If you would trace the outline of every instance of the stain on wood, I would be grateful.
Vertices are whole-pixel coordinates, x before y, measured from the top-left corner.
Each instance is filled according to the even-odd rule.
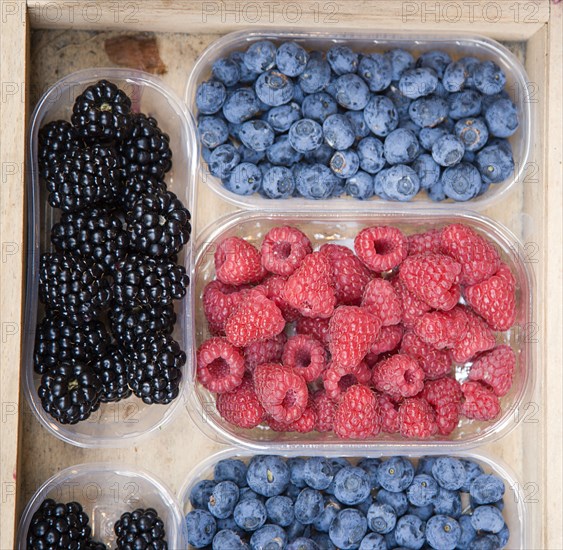
[[[141,70],[155,74],[164,74],[167,70],[166,66],[160,56],[157,40],[155,35],[145,34],[125,35],[121,35],[112,37],[105,40],[104,45],[106,53],[111,61],[118,65]]]

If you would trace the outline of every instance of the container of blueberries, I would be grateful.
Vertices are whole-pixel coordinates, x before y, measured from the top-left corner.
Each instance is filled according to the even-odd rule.
[[[323,549],[350,548],[372,549],[401,547],[454,549],[485,548],[528,548],[530,532],[525,500],[520,493],[518,480],[507,466],[481,453],[438,455],[407,454],[399,456],[370,452],[357,456],[332,452],[319,456],[309,452],[278,455],[253,455],[233,448],[213,455],[189,473],[179,497],[186,519],[189,548],[249,548]]]
[[[183,398],[191,367],[190,313],[191,219],[197,152],[194,126],[181,100],[159,78],[141,71],[100,67],[70,74],[53,85],[40,99],[31,118],[27,188],[28,224],[24,357],[22,377],[27,401],[41,424],[64,441],[83,447],[113,447],[126,445],[162,427],[173,416]]]
[[[167,486],[149,472],[121,464],[101,462],[75,465],[62,470],[43,483],[29,501],[20,519],[17,538],[17,549],[57,547],[64,548],[87,548],[99,550],[130,544],[138,537],[137,547],[165,548],[163,542],[167,543],[169,548],[185,548],[186,536],[182,511],[176,498]]]
[[[472,209],[485,209],[519,183],[529,155],[533,120],[527,75],[518,60],[500,43],[484,37],[470,35],[340,32],[279,32],[245,30],[227,35],[212,44],[199,58],[188,80],[185,100],[197,120],[201,149],[200,180],[224,199],[242,208],[297,210],[312,208],[314,199],[326,201],[326,207],[337,209],[384,209],[398,200],[408,209],[427,208],[430,203],[452,207],[449,203],[470,201]]]

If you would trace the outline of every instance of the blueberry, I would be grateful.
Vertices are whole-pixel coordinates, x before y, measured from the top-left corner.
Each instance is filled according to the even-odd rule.
[[[210,149],[212,149],[226,142],[228,138],[229,134],[227,125],[223,119],[213,116],[203,116],[199,118],[198,125],[198,131],[202,144]]]
[[[423,547],[425,540],[425,524],[420,518],[414,515],[407,514],[398,519],[394,534],[397,544],[404,547],[417,550]]]
[[[217,484],[214,488],[212,494],[209,499],[208,508],[213,516],[221,519],[226,518],[232,514],[239,498],[239,488],[233,481],[224,481]]]
[[[311,119],[303,118],[292,124],[288,134],[290,144],[297,152],[304,153],[312,151],[318,148],[323,143],[323,129],[318,123]]]
[[[336,151],[330,159],[330,168],[337,177],[346,179],[353,176],[359,170],[359,158],[356,152],[351,149],[343,151]]]
[[[380,171],[384,167],[386,163],[384,155],[384,145],[379,139],[370,136],[363,139],[357,144],[357,151],[360,163],[360,168],[366,172],[371,174],[375,174]]]
[[[244,62],[250,71],[261,73],[274,67],[276,59],[276,47],[271,41],[260,41],[252,44],[246,51],[244,55]]]
[[[339,105],[347,109],[355,111],[363,110],[367,104],[370,98],[370,93],[367,84],[357,74],[349,73],[336,78],[335,85],[336,94],[335,98]]]
[[[336,474],[334,479],[335,485],[335,497],[341,502],[347,505],[356,505],[363,501],[369,496],[371,489],[367,473],[361,468],[351,466],[343,468]]]
[[[260,75],[256,81],[255,85],[255,89],[257,97],[261,101],[267,106],[278,106],[289,103],[293,99],[294,95],[293,91],[294,85],[291,79],[282,73],[276,70],[271,70]]]
[[[500,550],[500,540],[498,536],[491,534],[485,535],[479,535],[472,541],[471,546],[471,550]]]
[[[236,140],[239,140],[239,136],[240,130],[242,126],[242,123],[236,123],[228,122],[227,124],[229,132],[230,137]]]
[[[397,111],[400,120],[401,119],[408,118],[409,114],[409,108],[413,100],[403,95],[399,89],[395,84],[391,84],[388,90],[386,91],[385,96],[390,99],[393,103]]]
[[[343,550],[351,550],[358,549],[362,540],[367,532],[367,519],[358,511],[350,507],[339,512],[335,519],[332,522],[329,529],[329,536],[334,545]]]
[[[226,529],[217,532],[213,539],[212,550],[223,550],[227,548],[230,550],[248,550],[249,546],[242,540],[239,534],[232,530]]]
[[[464,514],[458,520],[461,530],[460,539],[458,540],[457,547],[458,550],[471,550],[471,545],[477,534],[476,530],[473,528],[471,516]]]
[[[244,487],[240,489],[239,494],[239,502],[248,499],[254,499],[263,500],[263,497],[254,492],[253,490],[248,487]],[[246,475],[245,477],[245,481],[244,482],[246,486]]]
[[[196,105],[200,113],[206,115],[216,114],[221,108],[226,98],[226,92],[225,87],[220,81],[208,81],[200,84],[197,89],[196,96]]]
[[[495,102],[500,99],[510,99],[509,94],[503,89],[500,93],[488,96],[482,96],[482,111],[484,112]]]
[[[398,81],[405,71],[414,68],[415,64],[415,60],[411,53],[405,50],[397,48],[388,51],[384,54],[389,60],[391,64],[392,74],[392,81]]]
[[[248,88],[243,88],[235,91],[227,97],[223,106],[223,114],[228,121],[234,124],[240,124],[254,117],[260,110],[258,99],[254,91]]]
[[[477,116],[480,114],[482,105],[481,96],[476,90],[465,90],[464,91],[453,93],[448,97],[449,111],[449,116],[453,119],[459,119],[473,116]]]
[[[486,146],[477,153],[476,160],[477,167],[484,181],[495,183],[499,183],[511,175],[514,170],[514,163],[511,152],[502,146],[497,144]]]
[[[282,527],[288,527],[294,520],[294,511],[293,500],[286,496],[277,495],[268,499],[265,504],[268,520],[271,523],[276,524]]]
[[[407,498],[412,505],[416,506],[426,506],[431,504],[438,491],[438,482],[430,476],[426,474],[415,475],[411,484],[406,490]]]
[[[291,525],[286,529],[286,533],[289,543],[300,537],[306,536],[310,535],[311,530],[309,525],[305,525],[295,519]]]
[[[244,145],[242,145],[238,148],[238,152],[241,158],[241,162],[247,162],[258,165],[262,161],[263,161],[266,155],[266,150],[261,151],[257,151]]]
[[[404,128],[398,128],[389,134],[385,140],[384,145],[384,154],[386,161],[390,164],[401,164],[413,162],[419,154],[419,144],[415,134],[411,131]]]
[[[259,455],[253,457],[248,465],[247,480],[249,487],[257,493],[264,496],[269,497],[281,494],[287,488],[290,478],[289,468],[285,462],[280,457],[268,455]]]
[[[484,473],[483,468],[477,463],[471,460],[462,458],[460,460],[464,466],[465,470],[465,477],[464,482],[460,489],[461,491],[465,492],[469,492],[471,484],[478,476]]]
[[[440,487],[438,493],[433,500],[434,510],[436,514],[442,514],[457,518],[461,515],[462,507],[460,493],[457,491],[451,491]]]
[[[369,91],[378,92],[385,90],[391,83],[393,75],[393,70],[391,62],[385,55],[375,53],[366,56],[362,56],[358,66],[358,73],[365,81],[369,87]]]
[[[211,544],[217,528],[215,519],[208,511],[197,509],[188,513],[185,520],[186,524],[188,543],[196,548],[202,548],[210,544]]]
[[[395,537],[395,530],[393,530],[393,531],[385,535],[384,536],[386,544],[388,549],[393,549],[398,550],[396,549],[401,547],[399,547]]]
[[[329,163],[330,159],[334,153],[334,149],[332,149],[327,143],[322,143],[318,148],[303,155],[303,161],[314,164],[315,163],[319,163],[325,165]]]
[[[472,516],[472,525],[474,529],[480,532],[495,533],[495,534],[501,531],[504,526],[504,521],[502,513],[499,509],[494,506],[488,505],[485,505],[474,508]]]
[[[424,521],[426,521],[433,516],[434,512],[434,508],[432,504],[424,506],[419,506],[409,505],[407,513],[415,515]]]
[[[473,69],[473,81],[475,88],[485,95],[493,95],[501,92],[506,84],[506,76],[500,67],[492,61],[488,60],[480,63]]]
[[[268,148],[266,153],[267,155],[268,161],[275,165],[290,167],[299,162],[302,158],[302,154],[297,152],[290,144],[288,135],[283,135],[278,137],[272,145]]]
[[[251,120],[242,124],[239,134],[240,141],[248,148],[256,152],[264,151],[274,143],[274,132],[271,126],[264,120]]]
[[[340,504],[334,499],[330,499],[326,498],[324,502],[324,508],[320,514],[313,523],[314,528],[318,531],[328,533],[331,522],[341,509]]]
[[[446,91],[451,93],[461,91],[464,87],[467,78],[466,67],[464,63],[458,61],[450,63],[446,68],[442,79],[442,83]]]
[[[431,200],[437,202],[445,200],[446,197],[443,186],[442,181],[440,180],[429,188],[428,188],[427,192]]]
[[[494,137],[506,138],[514,134],[518,127],[519,123],[516,107],[510,99],[499,99],[487,108],[485,112],[485,118],[490,132]]]
[[[456,458],[444,456],[446,457],[438,457],[432,468],[432,475],[439,485],[444,488],[450,490],[458,490],[462,487],[465,480],[465,468],[462,462]]]
[[[374,180],[374,187],[376,191],[380,188],[383,198],[390,200],[405,201],[409,201],[417,194],[420,189],[420,181],[415,171],[411,168],[402,164],[398,164],[377,173]]]
[[[242,162],[237,165],[223,181],[226,188],[233,193],[240,195],[250,195],[256,192],[260,189],[262,181],[262,174],[259,168],[254,164],[247,162]]]
[[[424,127],[434,127],[443,122],[448,115],[449,107],[446,100],[435,96],[429,96],[417,99],[412,102],[409,107],[409,116],[412,121],[419,126]]]
[[[331,192],[330,198],[334,198],[340,197],[345,193],[346,189],[346,180],[338,178],[337,178],[334,186]]]
[[[253,533],[250,539],[250,548],[253,550],[282,550],[286,547],[288,540],[285,530],[280,526],[271,524],[267,524]]]
[[[367,513],[370,507],[374,502],[374,497],[370,494],[365,500],[355,506],[356,509],[358,510],[363,514],[367,516]]]
[[[439,181],[441,172],[440,167],[429,154],[420,154],[411,166],[414,170],[419,178],[421,188],[428,189],[434,185]]]
[[[305,68],[305,70],[298,78],[299,85],[305,94],[310,94],[322,91],[328,84],[330,80],[331,72],[330,65],[321,58],[311,56]]]
[[[287,550],[320,550],[320,549],[316,542],[310,538],[303,537],[299,537],[294,540],[287,546]]]
[[[304,481],[310,488],[318,490],[323,490],[327,488],[334,478],[334,472],[331,464],[329,460],[323,457],[311,457],[306,461],[304,469]]]
[[[207,162],[211,174],[216,177],[223,178],[227,176],[240,162],[240,155],[234,146],[229,143],[221,145],[212,150]]]
[[[362,111],[347,111],[345,114],[353,129],[356,139],[361,139],[366,137],[369,135],[370,131],[367,125]]]
[[[368,533],[362,540],[358,550],[387,550],[387,545],[383,536],[376,533]]]
[[[310,488],[305,488],[300,493],[295,501],[294,510],[295,518],[304,525],[312,524],[320,515],[324,509],[324,499],[321,492]]]
[[[340,75],[348,73],[356,73],[358,66],[358,54],[348,47],[340,45],[330,47],[326,55],[327,61],[336,75]]]
[[[301,109],[302,109],[303,117],[311,119],[321,124],[322,124],[327,117],[338,112],[338,106],[336,100],[331,96],[325,92],[319,92],[313,94],[307,95],[303,101]]]
[[[394,508],[387,504],[377,504],[377,503],[370,506],[367,515],[368,528],[377,533],[384,534],[390,533],[395,527],[397,519],[397,515]]]
[[[348,460],[344,458],[338,457],[333,457],[329,459],[333,468],[334,475],[343,468],[351,466]],[[324,491],[330,495],[334,495],[334,491],[335,485],[333,480],[329,487]],[[337,178],[337,182],[341,183],[344,181]]]
[[[501,548],[503,548],[507,546],[510,536],[510,532],[508,526],[505,524],[501,530],[496,534],[500,541]]]
[[[447,129],[442,125],[432,128],[422,128],[420,132],[418,137],[420,144],[423,148],[427,150],[431,150],[434,143],[437,139],[449,133]]]
[[[267,197],[273,199],[283,199],[291,197],[295,187],[295,182],[292,171],[289,168],[281,166],[275,166],[266,171],[263,175],[262,184],[262,190]]]
[[[359,170],[353,177],[346,179],[346,191],[348,195],[360,200],[366,200],[372,197],[374,193],[374,183],[373,178],[369,173]],[[374,478],[370,477],[370,481]],[[367,472],[369,476],[371,473]]]
[[[364,117],[369,128],[377,137],[385,137],[397,127],[399,120],[397,111],[393,103],[389,98],[382,96],[373,96],[364,109]]]
[[[417,139],[419,134],[422,129],[423,128],[416,124],[409,118],[405,118],[407,119],[400,119],[399,122],[399,127],[410,131],[414,134]]]
[[[247,532],[251,532],[257,530],[265,524],[267,516],[266,508],[260,500],[256,499],[246,499],[237,504],[234,510],[233,516],[236,523],[240,528]]]
[[[216,482],[209,480],[201,480],[195,484],[191,491],[190,496],[190,502],[193,508],[198,509],[203,509],[207,511],[207,504],[215,486]]]
[[[230,53],[229,59],[237,63],[239,67],[240,75],[239,83],[246,84],[252,84],[256,79],[260,73],[252,70],[248,68],[244,62],[244,52],[237,51]]]
[[[415,69],[409,69],[403,72],[398,83],[399,89],[403,95],[409,98],[414,99],[431,94],[436,88],[438,83],[438,79],[435,72],[430,68],[419,68]]]
[[[203,145],[202,148],[202,156],[205,162],[209,164],[209,161],[211,156],[212,150],[207,147]]]
[[[292,124],[301,118],[301,107],[296,103],[291,101],[291,103],[270,109],[266,114],[265,120],[268,122],[275,132],[280,133],[286,132]]]
[[[425,67],[433,69],[436,74],[439,78],[442,78],[446,68],[452,61],[451,57],[445,52],[436,50],[426,52],[419,57],[416,64],[417,67]]]
[[[458,522],[454,519],[445,515],[435,515],[429,519],[426,525],[426,539],[430,546],[436,550],[455,550],[461,537],[461,528]]]
[[[465,149],[462,141],[454,135],[446,134],[435,141],[432,147],[432,157],[438,164],[444,167],[449,167],[459,163],[463,156]]]
[[[378,473],[381,460],[377,458],[363,458],[358,462],[358,467],[362,468],[368,475],[370,485],[372,489],[377,489],[380,487],[378,477]]]
[[[469,118],[460,119],[456,124],[454,131],[456,136],[463,142],[466,151],[474,152],[485,146],[489,137],[487,126],[482,118],[477,118],[471,117]]]
[[[423,474],[427,475],[432,476],[432,468],[438,458],[434,456],[422,456],[418,461],[417,466],[415,471],[416,475]]]
[[[309,58],[309,56],[305,49],[295,42],[287,42],[282,44],[281,44],[276,53],[276,64],[279,71],[288,76],[295,77],[299,75],[304,71]]]
[[[295,485],[291,483],[290,483],[285,491],[284,490],[283,496],[286,496],[290,498],[291,498],[293,502],[297,497],[301,490],[301,488],[300,488]]]
[[[246,464],[240,460],[234,459],[225,459],[216,463],[214,470],[214,478],[216,482],[227,481],[232,481],[242,488],[247,486],[246,476],[247,470]]]
[[[290,457],[286,463],[289,468],[290,472],[290,480],[292,484],[301,489],[307,486],[304,476],[306,463],[306,460],[300,457]]]
[[[293,96],[292,101],[300,105],[302,104],[305,98],[305,95],[303,91],[300,86],[294,84],[293,89]]]
[[[314,540],[321,550],[339,550],[334,545],[330,539],[328,533],[320,532],[322,533],[317,533],[312,536],[312,540]]]
[[[496,476],[489,474],[483,474],[475,478],[470,487],[470,494],[477,504],[491,504],[497,502],[503,497],[505,490],[504,482]]]
[[[217,526],[217,532],[224,530],[229,530],[234,532],[240,535],[240,536],[244,536],[244,532],[236,523],[232,515],[226,518],[215,518]]]
[[[300,166],[298,170],[293,173],[296,181],[296,188],[303,197],[311,199],[324,199],[330,196],[338,178],[332,172],[328,167],[320,164],[313,164]]]
[[[349,148],[355,142],[355,133],[349,121],[344,115],[334,114],[327,117],[323,123],[322,128],[324,134],[324,138],[327,144],[334,149],[341,150]]]
[[[215,79],[216,79],[222,83],[227,87],[233,86],[239,82],[240,78],[240,72],[239,65],[233,60],[223,58],[214,62],[212,66],[212,73]]]

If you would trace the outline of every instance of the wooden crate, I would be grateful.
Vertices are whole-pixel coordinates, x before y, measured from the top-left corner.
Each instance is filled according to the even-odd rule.
[[[25,250],[24,177],[27,117],[43,90],[63,75],[80,68],[110,64],[103,50],[103,40],[118,33],[156,32],[162,58],[169,70],[163,77],[182,97],[186,78],[197,55],[219,35],[248,26],[290,29],[358,29],[462,31],[486,35],[506,43],[524,62],[538,102],[532,165],[525,181],[500,204],[483,213],[509,226],[526,244],[538,285],[538,344],[542,358],[539,388],[532,403],[514,414],[524,416],[517,429],[487,450],[511,464],[525,483],[539,548],[562,549],[563,543],[558,519],[561,515],[562,397],[561,309],[562,293],[562,73],[562,6],[543,1],[471,2],[460,0],[441,2],[401,2],[362,0],[280,2],[268,1],[115,1],[73,2],[38,0],[3,0],[1,5],[0,42],[0,125],[1,261],[0,265],[1,357],[1,490],[0,549],[12,548],[19,514],[39,484],[63,467],[79,462],[115,459],[155,471],[176,491],[190,468],[222,445],[203,436],[180,417],[159,435],[132,448],[116,450],[86,450],[70,446],[49,435],[34,418],[20,393],[19,374],[21,350]],[[218,216],[233,210],[207,189],[201,189],[198,202],[198,230]],[[183,420],[183,431],[176,428]]]

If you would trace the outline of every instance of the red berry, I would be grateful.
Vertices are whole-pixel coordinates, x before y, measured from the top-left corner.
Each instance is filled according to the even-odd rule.
[[[461,387],[465,400],[461,410],[462,414],[468,418],[483,421],[493,420],[499,415],[501,410],[499,400],[492,390],[479,382],[474,381],[470,381],[464,383]]]
[[[401,354],[396,354],[378,363],[374,368],[372,374],[372,382],[377,390],[388,394],[393,398],[414,396],[422,390],[424,385],[424,372],[416,360],[407,355]]]
[[[291,275],[307,255],[312,252],[311,242],[306,235],[296,228],[287,226],[279,226],[273,228],[266,234],[262,243],[261,250],[262,265],[267,270],[272,273],[285,276]]]
[[[265,289],[266,297],[273,301],[279,308],[286,322],[290,323],[296,321],[300,316],[299,311],[289,305],[283,297],[283,289],[287,278],[277,275],[271,275],[264,280],[260,285]]]
[[[255,283],[263,279],[266,273],[261,264],[260,252],[251,244],[239,237],[230,237],[223,240],[218,246],[214,255],[216,275],[218,280],[224,283],[237,286],[249,283]]]
[[[399,432],[400,426],[398,409],[394,402],[385,394],[378,393],[376,396],[380,412],[380,416],[382,428],[381,428],[383,432],[392,434]]]
[[[435,229],[425,232],[411,235],[407,237],[408,241],[408,255],[414,255],[424,253],[441,253],[441,237],[442,229]]]
[[[510,389],[516,364],[516,358],[514,352],[510,346],[506,345],[501,345],[488,352],[478,357],[474,362],[469,372],[469,379],[473,381],[480,381],[490,387],[497,396],[504,396]]]
[[[231,285],[226,285],[218,280],[214,280],[207,284],[204,290],[202,300],[204,313],[209,325],[211,332],[215,334],[224,334],[224,327],[226,321],[233,311],[239,304],[244,294],[238,288]]]
[[[305,334],[313,336],[322,343],[326,347],[328,344],[330,335],[329,332],[329,318],[316,318],[300,317],[296,323],[296,332],[299,334]]]
[[[213,392],[219,393],[223,393],[231,391],[241,384],[245,372],[244,363],[244,358],[240,350],[227,341],[225,338],[215,337],[207,340],[200,346],[197,352],[197,373],[198,379],[204,387]]]
[[[288,432],[292,431],[291,428],[291,423],[286,423],[277,421],[273,418],[268,416],[266,418],[267,425],[268,423],[269,428],[275,432]]]
[[[468,323],[467,317],[462,306],[457,306],[448,311],[435,311],[427,313],[418,319],[415,325],[415,333],[421,340],[439,350],[453,347],[458,341],[464,337],[467,331]]]
[[[494,275],[501,278],[505,280],[505,281],[510,287],[515,288],[516,286],[516,281],[514,276],[511,270],[507,264],[501,261],[497,270]]]
[[[479,353],[493,348],[495,344],[495,339],[494,335],[486,323],[481,318],[468,308],[464,308],[468,322],[468,328],[466,334],[462,339],[458,341],[452,349],[452,356],[455,362],[463,363],[471,359]]]
[[[470,227],[460,224],[452,224],[443,229],[441,239],[441,248],[443,253],[449,255],[462,265],[460,280],[461,285],[472,285],[489,278],[497,271],[500,261],[498,253],[494,246]]]
[[[247,370],[251,373],[253,372],[257,365],[264,363],[276,363],[281,361],[283,350],[287,340],[286,336],[283,332],[278,335],[270,339],[251,343],[244,348],[244,357]]]
[[[269,363],[256,366],[253,376],[256,394],[260,402],[268,414],[277,421],[288,424],[294,422],[303,414],[308,402],[308,390],[305,380],[292,369],[275,363]]]
[[[265,412],[256,395],[252,380],[249,376],[245,376],[242,383],[235,389],[230,392],[217,395],[216,401],[217,409],[222,418],[234,425],[243,428],[251,429],[258,425],[264,420]]]
[[[400,433],[405,437],[423,439],[431,437],[437,433],[438,428],[434,411],[430,405],[425,399],[415,397],[413,398],[405,399],[399,407],[399,415]]]
[[[448,256],[428,253],[410,256],[400,265],[399,276],[406,288],[418,298],[433,308],[445,310],[452,309],[458,302],[460,295],[460,290],[457,284],[461,268],[460,264]]]
[[[330,335],[329,350],[332,356],[332,361],[341,366],[350,367],[359,363],[369,350],[380,330],[381,324],[379,319],[362,308],[355,306],[339,306],[335,311],[329,322],[329,331]]]
[[[293,369],[304,378],[306,382],[311,382],[317,379],[326,368],[326,353],[322,344],[312,336],[299,334],[289,338],[283,350],[282,361],[284,365]]]
[[[314,430],[317,423],[317,413],[310,398],[309,402],[302,415],[296,420],[290,423],[285,423],[277,421],[272,417],[267,418],[268,425],[273,431],[280,432],[289,432],[308,433]]]
[[[363,361],[352,367],[347,367],[334,363],[330,363],[323,374],[323,382],[327,395],[332,399],[336,401],[342,396],[349,387],[358,384],[364,385],[368,384],[371,378],[371,371]]]
[[[333,430],[334,415],[336,410],[336,404],[329,396],[325,390],[318,390],[312,394],[313,406],[317,416],[315,430],[319,432],[328,432]]]
[[[442,435],[450,435],[458,425],[461,411],[461,402],[462,394],[460,384],[453,378],[449,377],[427,382],[421,394],[433,407],[436,413],[436,421],[438,428],[438,432]]]
[[[346,439],[365,439],[373,435],[377,435],[381,429],[381,421],[375,395],[368,387],[361,385],[354,385],[347,390],[343,396],[336,410],[334,418],[334,431],[340,437]]]
[[[384,353],[395,350],[401,342],[403,334],[403,329],[401,325],[394,325],[392,326],[383,326],[370,349],[370,353],[375,355]]]
[[[361,303],[361,306],[380,319],[383,327],[397,324],[401,322],[403,314],[401,300],[391,283],[385,279],[377,278],[371,280],[365,287]]]
[[[278,307],[260,292],[255,290],[250,290],[240,304],[234,311],[228,319],[225,325],[225,331],[227,339],[236,346],[240,347],[244,347],[254,342],[271,338],[281,333],[285,327],[285,321]]]
[[[288,304],[298,310],[305,317],[328,317],[332,314],[336,301],[335,294],[331,279],[331,269],[329,260],[325,255],[318,253],[312,253],[305,257],[301,264],[285,283],[282,295]]]
[[[423,301],[418,299],[415,295],[408,291],[404,284],[403,284],[398,276],[390,280],[400,299],[403,313],[402,322],[406,328],[412,328],[418,318],[431,309],[429,305]]]
[[[401,343],[400,352],[408,355],[417,360],[424,372],[426,380],[431,380],[443,377],[451,372],[452,362],[450,354],[447,350],[436,350],[433,346],[422,341],[417,335],[412,332],[405,332]]]
[[[397,228],[386,226],[364,228],[356,237],[354,243],[354,248],[357,255],[364,264],[373,271],[377,273],[381,273],[396,268],[406,258],[408,250],[408,241],[404,234]]]

